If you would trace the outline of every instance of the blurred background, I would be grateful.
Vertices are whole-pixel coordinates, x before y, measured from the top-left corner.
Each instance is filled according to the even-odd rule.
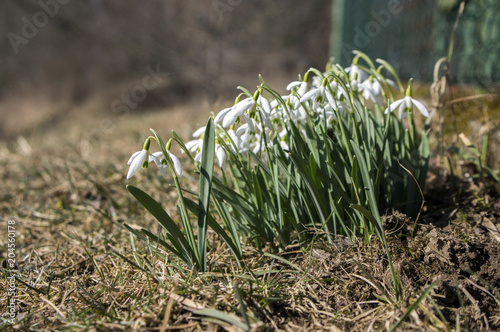
[[[323,69],[328,57],[331,1],[310,1],[218,0],[210,1],[176,0],[125,1],[121,0],[104,1],[100,0],[76,1],[65,0],[17,1],[6,0],[0,3],[1,18],[0,23],[1,46],[0,51],[0,94],[1,110],[0,137],[12,137],[42,123],[56,123],[74,109],[90,102],[99,110],[85,110],[91,117],[95,111],[118,115],[126,112],[124,106],[133,112],[168,108],[180,103],[214,103],[221,98],[235,98],[238,84],[253,89],[258,83],[258,73],[275,85],[295,79],[312,65]],[[142,82],[151,74],[153,79]],[[133,99],[127,103],[127,94]]]
[[[25,0],[21,1],[5,0],[0,3],[0,138],[9,139],[37,131],[47,131],[61,124],[70,127],[94,118],[113,122],[113,118],[125,114],[164,110],[187,104],[198,108],[205,116],[236,97],[238,84],[253,89],[258,83],[258,73],[279,91],[311,66],[323,69],[331,55],[343,65],[348,65],[353,49],[359,49],[373,57],[381,57],[391,62],[404,78],[413,77],[423,82],[432,82],[433,65],[441,57],[447,55],[450,32],[456,17],[459,0],[402,0],[398,1],[328,0],[214,0],[206,1],[184,0],[151,0],[142,2],[127,0]],[[457,35],[455,59],[452,69],[455,81],[489,88],[499,81],[500,2],[496,0],[469,0]]]

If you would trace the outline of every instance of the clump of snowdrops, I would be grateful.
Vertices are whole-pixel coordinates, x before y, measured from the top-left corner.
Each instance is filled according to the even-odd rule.
[[[145,229],[139,232],[129,227],[131,232],[143,239],[149,238],[177,256],[190,267],[200,271],[207,270],[207,231],[209,227],[228,245],[238,263],[242,262],[242,242],[278,251],[293,243],[306,243],[319,235],[331,242],[338,234],[349,237],[377,235],[385,244],[385,236],[380,215],[389,209],[396,209],[414,218],[418,216],[423,200],[422,194],[428,166],[429,150],[426,131],[416,127],[414,119],[415,113],[430,117],[426,107],[412,96],[412,81],[404,88],[392,66],[377,58],[376,65],[364,54],[356,51],[352,66],[346,68],[330,63],[325,72],[313,68],[286,87],[287,95],[282,95],[274,90],[260,77],[260,84],[254,92],[242,88],[233,105],[220,111],[193,134],[193,140],[185,143],[174,131],[167,143],[152,129],[141,150],[133,154],[129,161],[128,179],[151,163],[156,164],[160,175],[168,179],[172,177],[178,193],[177,211],[181,222],[168,215],[159,203],[142,190],[129,184],[128,189],[164,228],[166,236],[158,236]],[[181,184],[182,164],[171,151],[173,143],[188,157],[180,159],[193,163],[200,180],[198,194],[185,190]],[[151,153],[151,141],[155,142],[160,151]],[[197,232],[192,227],[197,220]]]

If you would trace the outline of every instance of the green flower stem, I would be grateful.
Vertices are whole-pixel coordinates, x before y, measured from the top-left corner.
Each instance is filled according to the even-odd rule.
[[[166,149],[166,146],[160,136],[153,129],[149,129],[154,133],[155,139],[159,146],[171,172],[179,196],[178,199],[178,204],[182,222],[188,242],[191,248],[195,255],[195,260],[197,264],[198,268],[202,268],[199,251],[195,240],[193,231],[186,206],[185,207],[184,199],[178,177],[176,173],[172,162],[169,154]]]

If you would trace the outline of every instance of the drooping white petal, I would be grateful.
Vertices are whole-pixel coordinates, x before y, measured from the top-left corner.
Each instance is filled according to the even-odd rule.
[[[199,137],[205,132],[206,126],[203,126],[198,129],[193,133],[192,137],[198,138]]]
[[[223,148],[219,145],[216,149],[215,154],[216,152],[216,157],[219,167],[223,170],[225,170],[226,162],[226,154]]]
[[[149,152],[148,151],[143,149],[144,150],[134,153],[134,158],[130,160],[130,165],[129,170],[127,175],[127,179],[129,179],[142,168],[143,165]]]
[[[240,136],[243,133],[247,131],[249,127],[248,123],[246,123],[242,125],[236,130],[236,135]]]
[[[176,173],[180,176],[182,175],[182,165],[179,159],[173,154],[169,152],[169,155],[174,167]]]
[[[241,143],[241,139],[232,129],[227,131],[228,134],[234,144],[234,147],[232,143],[230,145],[233,151],[236,151],[239,147]]]
[[[127,163],[127,165],[130,165],[132,162],[142,151],[138,151],[134,153],[129,159]]]
[[[376,97],[380,95],[381,93],[381,86],[378,80],[374,80],[371,85],[372,90]],[[389,79],[388,81],[390,81]]]
[[[252,107],[255,103],[255,102],[252,98],[248,98],[241,101],[235,105],[233,106],[233,110],[238,116],[243,114],[246,111]]]
[[[253,119],[249,117],[245,114],[243,114],[244,117],[247,124],[248,124],[248,128],[251,132],[255,132],[255,127]]]
[[[328,102],[332,107],[333,108],[338,108],[337,103],[337,102],[333,96],[328,89],[325,92],[326,98]]]
[[[225,116],[230,110],[231,112],[232,107],[229,107],[222,110],[218,113],[214,119],[215,124],[216,123],[219,123]]]
[[[154,162],[158,168],[162,176],[165,178],[167,177],[165,169],[165,165],[161,163],[160,159],[163,157],[163,153],[161,152],[155,152],[157,153],[150,154],[148,160],[149,163]]]
[[[407,103],[405,99],[403,99],[404,102],[400,104],[400,106],[398,108],[398,115],[400,119],[405,119],[408,114],[408,112],[406,112],[406,108],[408,108]],[[410,105],[411,107],[411,102]]]
[[[418,100],[412,99],[412,103],[416,106],[422,115],[426,117],[429,117],[429,113],[426,107],[419,101]]]
[[[201,162],[201,154],[202,156],[201,152],[200,152],[196,154],[194,158],[194,161],[197,162]]]
[[[306,82],[302,82],[300,86],[300,87],[297,92],[299,96],[303,96],[308,90],[309,88],[309,84]]]
[[[390,113],[388,112],[393,112],[396,108],[404,102],[404,99],[401,99],[396,101],[392,103],[391,103],[390,107],[385,110],[385,114]]]
[[[222,126],[225,128],[228,127],[234,123],[239,116],[243,114],[254,105],[255,102],[250,98],[241,101],[235,105],[233,107],[224,117]]]
[[[195,152],[202,144],[203,141],[199,139],[195,139],[197,140],[192,140],[186,143],[185,144],[186,148],[191,152]]]
[[[289,83],[286,88],[287,91],[289,91],[293,89],[293,88],[302,84],[304,82],[300,81],[294,81],[290,83]]]
[[[258,102],[259,102],[263,109],[265,113],[270,114],[272,109],[270,104],[268,100],[265,97],[259,96]]]
[[[270,118],[270,116],[268,115],[264,115],[263,117],[264,123],[268,129],[273,130],[272,124]]]
[[[386,81],[388,84],[389,85],[394,88],[397,89],[398,89],[397,85],[396,84],[393,80],[389,79],[386,79]]]
[[[300,106],[300,102],[299,98],[295,95],[290,95],[286,96],[283,96],[283,99],[289,101],[287,102],[291,105],[291,109],[295,109]]]
[[[357,92],[359,89],[358,83],[359,84],[357,80],[352,80],[350,83],[352,91]]]
[[[319,95],[320,91],[320,90],[316,88],[317,89],[312,89],[304,94],[300,99],[301,104],[302,103],[313,98],[315,98]]]

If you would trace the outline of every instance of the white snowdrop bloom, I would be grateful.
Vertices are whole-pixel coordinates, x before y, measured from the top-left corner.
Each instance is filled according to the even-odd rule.
[[[232,125],[236,120],[239,116],[243,115],[246,111],[250,110],[250,112],[255,108],[256,104],[253,98],[248,98],[241,101],[234,105],[230,111],[226,113],[223,119],[222,125],[225,129],[226,128]]]
[[[350,100],[349,99],[349,96],[347,92],[343,87],[339,87],[338,92],[337,99],[341,101],[341,102]]]
[[[226,162],[226,153],[222,146],[221,146],[217,144],[216,148],[215,149],[216,158],[219,166],[222,170],[225,170]]]
[[[293,81],[289,83],[286,88],[287,91],[291,91],[294,88],[299,86],[304,82],[302,81]]]
[[[359,84],[357,80],[355,79],[350,82],[350,85],[353,92],[358,92],[359,90]]]
[[[262,151],[264,150],[263,141],[261,144],[260,140],[257,140],[255,143],[255,145],[253,149],[252,150],[253,153],[257,155]]]
[[[182,175],[182,165],[179,159],[173,154],[168,151],[170,157],[174,167],[175,172],[180,176]]]
[[[194,161],[200,163],[201,161],[202,154],[200,149],[200,152],[197,153],[194,158]]]
[[[307,117],[307,112],[305,108],[301,106],[289,112],[292,118],[291,120],[295,123],[305,121]]]
[[[227,141],[226,142],[234,152],[239,150],[239,147],[241,143],[241,139],[240,139],[239,135],[237,135],[233,129],[231,129],[226,132],[227,133],[225,141]]]
[[[238,128],[235,133],[236,135],[240,136],[244,133],[245,133],[249,131],[249,127],[248,123],[245,123],[238,127]]]
[[[201,155],[203,144],[203,140],[201,139],[195,139],[185,143],[185,145],[189,152],[196,153],[194,159],[196,162],[200,162],[201,160]],[[183,153],[184,153],[184,151],[180,151]]]
[[[309,89],[309,83],[305,82],[302,82],[302,83],[297,91],[297,94],[300,96],[304,95]]]
[[[317,76],[313,76],[311,86],[317,87],[321,86],[323,79]]]
[[[356,80],[359,84],[360,83],[364,81],[369,77],[368,73],[355,64],[352,64],[352,65],[346,68],[345,69],[345,70],[347,74],[348,72],[350,81]]]
[[[199,128],[192,134],[192,137],[196,138],[200,137],[205,133],[206,127],[207,126],[203,126]]]
[[[309,89],[309,84],[308,82],[300,81],[293,81],[287,85],[286,90],[291,92],[295,90],[296,92],[299,96],[303,96]]]
[[[243,116],[245,120],[248,125],[248,129],[252,132],[255,132],[255,124],[253,118],[249,117],[248,115],[244,113]]]
[[[229,107],[222,110],[218,113],[214,119],[214,123],[219,123],[225,116],[228,112],[232,110],[233,107]]]
[[[245,152],[253,149],[255,141],[259,142],[260,138],[260,135],[246,131],[240,137],[241,142],[239,148],[239,153],[243,153]]]
[[[151,154],[149,157],[149,162],[155,162],[155,163],[158,167],[162,176],[166,178],[166,174],[165,170],[167,165],[164,157],[162,152],[158,152]],[[173,154],[169,151],[166,152],[168,153],[174,168],[175,171],[179,176],[182,175],[182,165],[179,159]]]
[[[360,89],[363,93],[363,97],[367,100],[370,100],[375,103],[381,105],[385,103],[384,99],[382,86],[378,80],[372,77],[371,77],[364,81],[360,85]],[[385,79],[388,85],[392,86],[393,88],[397,89],[395,82],[389,79]]]
[[[201,148],[203,144],[203,140],[201,139],[194,139],[196,140],[192,140],[186,143],[185,144],[186,148],[191,152],[195,152]]]
[[[414,99],[409,96],[407,96],[402,99],[398,100],[394,102],[385,110],[385,114],[394,111],[398,107],[398,114],[400,119],[404,119],[413,108],[415,105],[422,115],[426,117],[430,117],[428,111],[424,105],[419,101]]]
[[[142,168],[147,166],[147,160],[149,155],[149,151],[146,149],[142,149],[142,150],[135,152],[129,159],[127,163],[130,166],[126,178],[129,179]]]
[[[270,115],[271,114],[264,116],[263,119],[265,125],[269,130],[273,130],[273,128]]]
[[[258,105],[259,104],[266,114],[270,114],[272,110],[271,104],[269,102],[266,98],[261,95],[260,95],[257,101]]]
[[[157,166],[162,176],[165,178],[167,177],[165,169],[166,169],[166,164],[164,164],[161,162],[159,158],[162,158],[163,156],[162,152],[156,152],[154,153],[149,155],[148,162],[149,163],[154,162]]]
[[[288,95],[282,96],[282,99],[287,102],[287,103],[291,109],[295,109],[301,106],[300,104],[300,100],[296,95],[292,94]]]
[[[337,124],[337,119],[336,115],[334,111],[330,106],[331,105],[328,105],[324,107],[323,111],[318,113],[318,116],[326,121],[327,124],[331,126]]]
[[[363,82],[359,85],[359,89],[363,94],[364,99],[369,100],[370,100],[374,103],[380,104],[381,102],[381,88],[379,82],[376,80],[372,80],[368,79]]]
[[[271,114],[277,112],[280,107],[281,106],[278,100],[277,99],[273,99],[270,103],[271,109]]]
[[[314,88],[308,91],[308,92],[301,96],[300,101],[302,103],[312,99],[314,101],[324,93],[324,87],[317,87],[319,88]]]
[[[326,89],[325,94],[326,98],[328,102],[332,108],[337,109],[339,108],[339,104],[336,99],[328,89]],[[338,86],[336,90],[332,93],[337,93],[338,90]]]

